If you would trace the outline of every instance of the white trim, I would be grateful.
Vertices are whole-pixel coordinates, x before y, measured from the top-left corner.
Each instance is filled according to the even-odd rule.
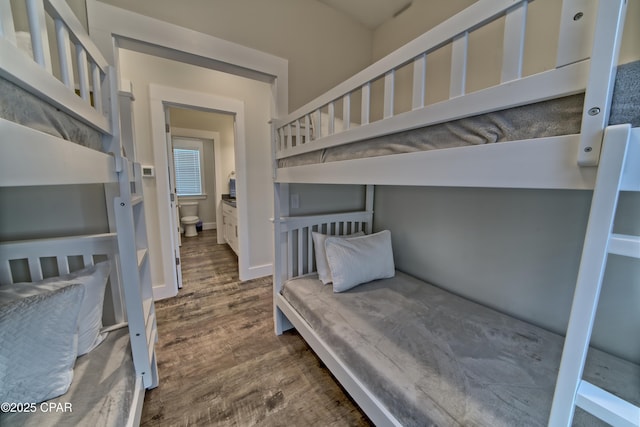
[[[272,275],[273,271],[273,264],[264,264],[262,265],[249,267],[245,277],[241,280],[251,280],[267,276]]]
[[[580,134],[527,140],[390,155],[283,168],[277,169],[275,182],[292,183],[298,182],[336,184],[424,185],[437,186],[513,188],[592,189],[595,182],[596,168],[580,167],[575,160],[580,140]]]
[[[0,118],[0,153],[0,187],[12,186],[47,185],[58,185],[82,183],[99,183],[118,182],[114,157],[108,154],[97,151],[15,123],[4,119]]]
[[[215,222],[205,222],[207,223],[203,223],[203,230],[206,230],[217,229],[217,223]]]
[[[176,197],[184,199],[190,198],[195,199],[199,198],[203,199],[207,197],[206,190],[205,168],[204,161],[204,143],[202,138],[181,136],[178,136],[172,133],[171,135],[174,157],[174,164],[175,162],[175,150],[180,149],[194,151],[198,151],[200,188],[200,192],[198,193],[184,195],[178,194],[177,181],[176,184]],[[176,171],[176,182],[177,180],[177,169]]]
[[[186,28],[109,5],[96,0],[86,0],[90,33],[107,58],[114,53],[112,49],[114,38],[118,47],[126,46],[150,54],[161,54],[175,60],[189,63],[257,80],[272,82],[274,99],[275,115],[281,117],[288,113],[288,61],[282,58]]]
[[[168,224],[170,212],[169,190],[167,170],[168,162],[165,146],[164,105],[191,106],[206,110],[230,112],[235,115],[236,131],[234,144],[235,152],[235,166],[238,190],[237,204],[238,210],[238,225],[241,230],[248,230],[248,215],[247,208],[248,204],[246,184],[246,164],[244,102],[238,100],[215,95],[191,91],[155,84],[150,84],[149,89],[154,159],[157,173],[156,184],[160,230],[160,236],[164,260],[173,260],[173,255],[171,242],[170,227],[161,224]],[[248,253],[249,245],[247,233],[240,233],[239,240],[239,255],[238,259],[240,280],[247,280],[250,276],[248,262]],[[177,294],[178,288],[173,271],[173,263],[164,261],[163,266],[165,273],[165,286],[176,292],[167,291],[169,296]],[[154,288],[154,297],[156,294],[157,284]]]
[[[288,113],[288,60],[202,33],[112,6],[96,0],[86,0],[87,14],[91,36],[108,60],[119,70],[118,52],[120,48],[125,47],[138,51],[229,73],[260,81],[267,81],[271,83],[272,100],[272,116],[281,117]],[[241,281],[250,275],[245,265],[248,261],[248,243],[244,244],[241,237],[239,263]],[[247,227],[247,201],[239,200],[239,225]],[[246,199],[247,184],[245,179],[239,179],[237,183],[239,193]],[[238,155],[245,161],[244,143],[236,146],[236,165],[240,164]],[[237,123],[236,145],[240,136],[244,139],[244,119]],[[241,168],[236,167],[236,174],[240,178],[247,164],[243,163]],[[167,224],[167,218],[159,218],[161,224]],[[163,246],[163,259],[169,259],[165,253],[166,249]],[[193,105],[190,98],[185,105]],[[161,225],[161,234],[166,233]],[[166,277],[174,277],[173,272]],[[160,217],[165,215],[159,211]]]

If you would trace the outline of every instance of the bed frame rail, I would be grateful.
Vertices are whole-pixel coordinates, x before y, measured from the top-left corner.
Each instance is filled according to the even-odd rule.
[[[366,233],[371,233],[373,225],[373,210],[303,216],[281,216],[273,220],[274,228],[275,251],[273,284],[274,299],[274,325],[276,334],[279,335],[293,326],[277,305],[282,287],[287,280],[300,276],[314,273],[316,271],[315,258],[312,235],[314,231],[331,235],[344,235],[362,231]],[[373,204],[372,197],[369,197],[368,207]],[[367,193],[373,193],[372,187]]]
[[[76,118],[106,134],[112,134],[112,122],[106,114],[110,109],[109,89],[114,80],[110,66],[90,38],[80,22],[64,0],[25,0],[28,29],[28,35],[24,32],[16,30],[16,24],[25,20],[19,7],[13,10],[10,1],[0,1],[0,75],[38,97],[42,98]],[[28,37],[32,53],[21,49],[20,37]],[[55,28],[52,32],[52,41],[47,26],[48,17],[53,20]]]
[[[124,301],[119,280],[118,267],[118,255],[116,236],[114,232],[104,234],[8,242],[0,242],[0,286],[17,282],[30,282],[43,280],[44,278],[62,275],[87,267],[106,259],[110,260],[112,264],[110,280],[115,322],[119,324],[126,321]]]
[[[604,128],[608,120],[611,95],[626,5],[624,0],[579,1],[567,0],[563,2],[556,68],[526,77],[522,73],[527,17],[528,0],[481,0],[387,56],[286,117],[275,121],[274,150],[278,159],[465,117],[569,95],[586,91],[578,163],[582,165],[597,165]],[[502,47],[503,56],[500,84],[471,93],[466,92],[469,33],[505,17]],[[449,99],[425,106],[425,92],[431,88],[425,78],[429,55],[446,45],[451,47]],[[405,66],[412,66],[412,110],[396,114],[393,109],[397,101],[396,72]],[[372,85],[379,80],[383,81],[382,117],[374,121],[372,115]],[[354,123],[351,99],[356,92],[361,99],[359,123]],[[337,117],[336,112],[342,110],[342,118]]]
[[[316,269],[315,260],[315,252],[313,246],[312,231],[330,235],[346,235],[360,232],[371,233],[373,213],[372,211],[353,212],[321,215],[290,217],[284,217],[277,221],[280,230],[283,267],[285,274],[280,283],[295,277],[314,273]]]

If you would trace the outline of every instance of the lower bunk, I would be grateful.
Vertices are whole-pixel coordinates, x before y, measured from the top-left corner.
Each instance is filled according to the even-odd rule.
[[[139,425],[145,391],[142,375],[137,374],[131,348],[130,335],[124,317],[124,305],[118,271],[116,234],[94,235],[0,243],[0,376],[0,426],[53,426],[64,425],[131,426]]]
[[[564,341],[563,337],[461,297],[398,271],[394,277],[371,281],[343,291],[321,281],[313,268],[315,233],[348,234],[370,229],[370,223],[350,222],[346,216],[327,226],[311,224],[318,219],[282,219],[278,225],[284,234],[290,233],[283,250],[289,267],[283,278],[275,277],[276,328],[289,322],[303,337],[356,402],[376,425],[438,426],[547,426]],[[591,347],[585,370],[584,379],[637,405],[640,401],[640,366]],[[607,424],[577,408],[573,426],[599,426]],[[344,267],[350,275],[355,264],[347,249],[339,258],[351,265]],[[372,269],[381,262],[370,263]]]

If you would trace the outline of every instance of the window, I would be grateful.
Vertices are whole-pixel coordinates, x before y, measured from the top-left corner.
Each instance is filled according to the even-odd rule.
[[[204,174],[203,155],[203,144],[201,140],[186,138],[173,137],[173,150],[175,170],[176,188],[177,196],[201,196],[205,194],[203,172]]]

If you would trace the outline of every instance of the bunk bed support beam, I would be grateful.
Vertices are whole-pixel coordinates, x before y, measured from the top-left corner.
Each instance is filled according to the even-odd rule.
[[[589,400],[580,396],[582,377],[606,264],[608,256],[613,224],[631,136],[631,129],[629,125],[609,126],[605,131],[605,138],[602,155],[596,180],[578,275],[555,392],[549,420],[549,426],[571,426],[576,399]]]
[[[581,143],[578,152],[578,164],[582,166],[596,166],[599,162],[604,134],[604,130],[609,122],[611,103],[618,62],[619,49],[621,41],[627,2],[623,0],[599,0],[597,11],[597,18],[591,54],[591,58],[597,58],[597,61],[592,60],[585,95],[581,127]]]

